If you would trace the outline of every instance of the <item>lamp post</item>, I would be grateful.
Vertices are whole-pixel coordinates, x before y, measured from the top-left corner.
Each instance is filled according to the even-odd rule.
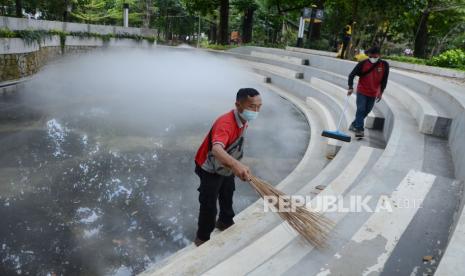
[[[200,46],[200,42],[201,30],[201,18],[199,13],[198,20],[198,27],[197,42],[197,48],[201,47]]]
[[[315,21],[316,7],[317,7],[316,5],[312,5],[312,8],[310,12],[310,19],[308,35],[308,40],[310,41],[312,36],[313,30],[313,26]]]
[[[305,28],[305,20],[311,17],[311,9],[307,8],[304,8],[301,13],[301,15],[299,25],[298,35],[297,44],[296,46],[299,47],[303,47],[303,40]]]
[[[128,26],[129,28],[129,5],[128,3],[124,3],[123,6],[123,26],[127,28]]]

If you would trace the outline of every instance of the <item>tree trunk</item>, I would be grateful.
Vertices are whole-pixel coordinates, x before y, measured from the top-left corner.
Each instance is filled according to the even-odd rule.
[[[424,10],[419,21],[419,23],[418,27],[416,31],[414,43],[414,56],[420,58],[425,58],[426,56],[426,46],[428,39],[428,20],[430,13],[430,9],[433,5],[433,1],[429,0],[427,8]]]
[[[215,23],[210,23],[210,34],[209,41],[212,43],[216,44],[217,42],[217,24]]]
[[[148,28],[150,27],[151,13],[151,0],[146,0],[145,3],[145,9],[144,7],[145,12],[145,16],[143,22],[143,26],[144,28]]]
[[[352,3],[353,4],[352,9],[352,23],[351,28],[352,32],[351,37],[352,37],[351,41],[355,40],[354,39],[355,31],[355,22],[357,22],[357,14],[359,2],[358,0],[353,0]],[[360,43],[360,38],[356,44],[355,44],[351,42],[350,43],[347,49],[347,51],[346,58],[351,60],[353,58],[354,54],[354,45],[358,45],[359,41]]]
[[[64,5],[63,18],[62,17],[63,22],[67,22],[68,20],[68,0],[65,0],[64,3]]]
[[[15,5],[16,9],[16,17],[21,18],[22,18],[22,0],[16,0],[15,4],[17,5]]]
[[[429,15],[429,12],[424,12],[420,20],[415,39],[414,48],[414,55],[415,57],[424,58],[426,54],[426,45],[428,38],[427,27],[427,23]]]
[[[387,25],[386,29],[384,31],[381,39],[379,45],[379,46],[381,49],[387,37],[388,31],[389,33],[390,25]]]
[[[244,11],[243,30],[242,39],[243,43],[248,43],[252,42],[253,22],[254,9],[253,8],[249,8]]]
[[[229,43],[229,30],[228,26],[229,20],[229,0],[220,0],[220,12],[219,35],[218,42],[223,45],[228,45]]]
[[[422,58],[426,57],[426,47],[428,40],[428,19],[430,14],[430,10],[433,6],[433,0],[428,0],[426,9],[423,12],[419,21],[418,27],[416,30],[414,41],[414,56],[417,57]]]
[[[315,40],[319,40],[321,37],[321,29],[323,22],[317,22],[319,23],[314,23],[312,32],[311,39]],[[324,0],[320,0],[316,1],[317,10],[318,9],[324,10]]]

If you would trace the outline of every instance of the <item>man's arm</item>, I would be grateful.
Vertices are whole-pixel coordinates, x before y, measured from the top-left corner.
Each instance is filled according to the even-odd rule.
[[[348,83],[349,89],[353,89],[353,84],[355,76],[361,75],[362,65],[364,61],[362,61],[357,64],[349,75],[348,79]]]
[[[381,93],[383,93],[386,88],[389,74],[389,63],[385,61],[384,60],[384,65],[385,69],[382,81],[381,82]]]
[[[251,173],[249,168],[231,156],[226,152],[221,144],[217,143],[213,145],[212,149],[212,153],[217,160],[224,166],[231,169],[233,171],[234,175],[238,176],[241,180],[246,181],[248,181],[251,177]]]

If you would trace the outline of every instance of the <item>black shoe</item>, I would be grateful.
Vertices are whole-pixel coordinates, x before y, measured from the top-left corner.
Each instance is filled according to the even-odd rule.
[[[196,238],[194,242],[194,243],[197,247],[201,245],[207,241],[200,240],[199,238]]]
[[[349,128],[349,131],[356,133],[357,131],[357,130],[352,123]]]
[[[221,221],[218,220],[216,223],[216,228],[220,230],[220,231],[224,231],[225,230],[231,226],[234,225],[234,222],[230,223],[231,224],[226,224]]]
[[[357,130],[355,133],[355,137],[358,138],[363,138],[364,136],[364,131],[362,130]]]

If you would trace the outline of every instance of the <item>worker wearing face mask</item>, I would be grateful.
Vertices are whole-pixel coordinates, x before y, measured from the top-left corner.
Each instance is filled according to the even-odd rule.
[[[243,155],[243,150],[244,136],[248,123],[257,118],[260,109],[262,105],[262,100],[258,91],[252,88],[242,88],[237,92],[235,104],[236,108],[218,118],[213,125],[197,152],[195,159],[196,166],[195,171],[200,178],[199,195],[200,209],[199,214],[197,235],[194,243],[198,246],[210,239],[210,235],[215,227],[222,231],[234,224],[233,195],[235,188],[234,176],[236,176],[245,181],[249,180],[251,176],[250,169],[240,161]],[[217,210],[217,200],[220,207],[218,219],[216,221]]]
[[[357,94],[356,102],[357,108],[355,119],[350,126],[349,130],[355,133],[356,137],[360,138],[364,137],[364,120],[374,107],[375,101],[378,102],[382,99],[383,93],[387,85],[389,70],[389,64],[385,61],[380,59],[380,47],[373,47],[366,51],[368,59],[362,61],[357,64],[348,77],[348,85],[349,87],[347,95],[350,96],[353,92],[353,84],[355,75],[359,77],[358,85],[356,90]]]

